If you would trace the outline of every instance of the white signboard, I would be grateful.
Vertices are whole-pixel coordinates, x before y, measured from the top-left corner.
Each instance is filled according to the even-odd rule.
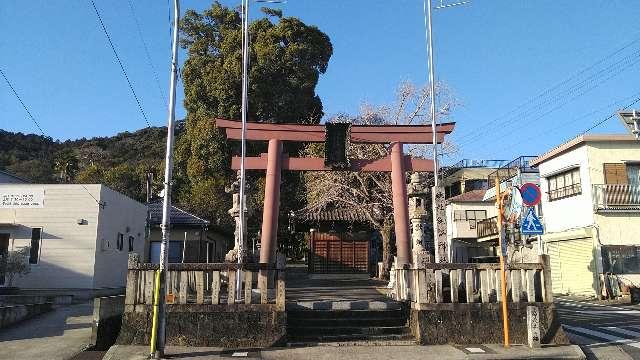
[[[44,188],[15,188],[13,189],[0,190],[0,208],[44,208]]]

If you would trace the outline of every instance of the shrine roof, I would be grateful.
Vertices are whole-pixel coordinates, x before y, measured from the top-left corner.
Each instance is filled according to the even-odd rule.
[[[368,223],[369,219],[366,215],[364,211],[351,209],[338,208],[338,209],[323,210],[315,209],[304,209],[294,212],[294,218],[302,222],[340,221],[355,223],[357,222],[362,223]]]

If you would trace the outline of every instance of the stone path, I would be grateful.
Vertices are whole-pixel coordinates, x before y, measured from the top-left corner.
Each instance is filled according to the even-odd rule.
[[[56,306],[53,311],[38,316],[5,329],[0,329],[0,360],[40,359],[57,360],[68,360],[90,344],[93,303],[83,303],[72,305]]]

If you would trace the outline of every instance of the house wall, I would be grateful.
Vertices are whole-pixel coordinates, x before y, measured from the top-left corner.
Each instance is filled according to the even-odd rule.
[[[105,205],[100,210],[98,218],[97,235],[94,241],[95,256],[93,288],[117,288],[126,286],[127,262],[129,249],[128,238],[132,235],[134,239],[133,248],[134,252],[144,255],[147,248],[145,244],[145,224],[147,212],[146,206],[128,197],[105,186],[101,186],[100,196],[99,200]],[[118,233],[124,234],[123,249],[118,251],[117,240]],[[110,246],[105,246],[108,241]]]
[[[224,258],[228,250],[228,244],[231,240],[225,235],[210,229],[205,230],[200,226],[174,226],[170,233],[170,240],[173,241],[185,242],[186,238],[185,257],[184,262],[204,262],[207,260],[206,247],[207,242],[215,243],[215,256],[209,262],[224,262]],[[162,239],[162,232],[159,228],[155,227],[150,231],[147,249],[144,259],[150,262],[149,251],[151,242],[160,242]]]
[[[29,189],[44,189],[44,208],[20,208],[14,209],[0,208],[0,232],[10,233],[10,251],[31,245],[31,228],[42,227],[39,261],[31,266],[31,273],[17,280],[15,285],[25,288],[35,288],[48,289],[52,288],[83,289],[93,288],[95,240],[97,232],[98,216],[98,207],[95,200],[100,198],[100,185],[68,185],[2,184],[0,190]],[[78,225],[78,219],[85,219],[82,225]]]
[[[541,205],[542,203],[543,223],[545,227],[545,233],[550,233],[561,232],[570,229],[584,227],[593,224],[594,218],[592,203],[592,188],[591,175],[587,147],[582,146],[544,162],[539,165],[540,175],[540,186],[542,194]],[[548,176],[562,171],[562,170],[580,166],[580,177],[582,190],[581,194],[550,202],[548,197],[549,187],[547,179]]]
[[[447,236],[449,239],[462,238],[477,238],[477,229],[470,229],[469,221],[459,221],[461,220],[454,221],[454,213],[458,210],[485,210],[487,213],[487,219],[496,215],[496,210],[494,204],[490,202],[464,202],[462,203],[451,203],[446,206],[447,228]]]
[[[588,170],[593,184],[605,184],[603,168],[603,163],[621,163],[627,161],[636,161],[640,160],[640,142],[632,140],[627,142],[618,141],[614,142],[590,142],[587,147],[589,162]],[[634,211],[635,212],[615,213],[594,213],[594,221],[599,228],[599,234],[601,245],[640,245],[640,239],[637,235],[640,231],[640,212]]]

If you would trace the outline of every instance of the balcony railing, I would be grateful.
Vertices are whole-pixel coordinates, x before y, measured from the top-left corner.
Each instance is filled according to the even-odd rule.
[[[595,211],[618,210],[623,210],[627,211],[631,210],[640,211],[640,185],[618,184],[595,184],[593,187],[594,193],[593,198]]]
[[[493,237],[497,237],[498,233],[497,221],[497,217],[491,217],[477,222],[477,233],[478,239]]]
[[[497,217],[492,217],[487,219],[478,221],[477,226],[477,237],[478,241],[498,240],[498,236]],[[518,242],[522,240],[522,237],[519,230],[520,226],[517,221],[512,227],[510,224],[505,224],[505,235],[508,241],[514,241]],[[513,232],[511,229],[513,228]]]

